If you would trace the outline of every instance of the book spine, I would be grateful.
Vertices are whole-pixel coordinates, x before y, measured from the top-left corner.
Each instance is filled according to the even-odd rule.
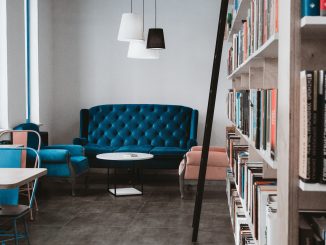
[[[260,126],[261,116],[260,118],[261,112],[261,91],[257,91],[257,113],[256,120],[257,118],[256,125],[256,136],[255,145],[256,149],[259,149],[260,147]]]
[[[301,0],[302,2],[301,11],[302,17],[307,16],[319,16],[320,14],[320,0]]]
[[[311,143],[311,177],[312,181],[317,181],[317,177],[318,159],[318,130],[318,90],[319,85],[318,82],[319,77],[318,75],[318,71],[314,71],[313,80],[313,84],[312,88],[313,88],[312,109],[311,114],[312,112],[311,138],[312,136]]]
[[[275,0],[275,5],[274,3],[275,9],[274,8],[275,13],[275,33],[278,33],[279,31],[279,0]]]
[[[312,93],[312,78],[313,74],[309,71],[302,71],[300,75],[300,116],[299,123],[300,127],[299,132],[299,153],[300,151],[299,160],[299,176],[303,181],[308,182],[310,179],[310,156],[311,134],[311,126],[310,128],[311,120],[311,115]]]
[[[276,157],[276,148],[277,126],[276,127],[277,119],[277,90],[275,89],[274,88],[271,92],[271,128],[270,133],[271,153],[271,157],[274,161]]]
[[[326,126],[325,122],[326,118],[326,72],[325,70],[320,72],[321,74],[320,79],[324,80],[323,81],[323,104],[322,111],[323,117],[322,122],[323,124],[321,128],[323,129],[323,138],[322,136],[323,142],[323,147],[322,156],[323,154],[322,170],[321,168],[322,174],[321,181],[322,183],[326,183]]]
[[[326,16],[326,0],[320,0],[320,16]]]

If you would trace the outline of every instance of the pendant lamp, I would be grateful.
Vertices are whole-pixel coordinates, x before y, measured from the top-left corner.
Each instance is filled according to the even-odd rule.
[[[147,49],[165,49],[164,33],[162,28],[156,28],[156,17],[157,13],[156,0],[155,1],[155,28],[150,28],[148,32],[147,45]]]
[[[141,59],[158,59],[159,57],[159,51],[157,50],[146,49],[146,41],[144,40],[132,40],[134,41],[130,41],[129,46],[127,58]],[[144,0],[143,1],[143,17],[142,21],[143,28],[142,28],[144,31]]]
[[[132,2],[132,0],[131,1],[131,13],[126,13],[122,14],[122,15],[118,36],[118,40],[121,41],[143,40],[144,40],[142,20],[141,16],[133,13]]]

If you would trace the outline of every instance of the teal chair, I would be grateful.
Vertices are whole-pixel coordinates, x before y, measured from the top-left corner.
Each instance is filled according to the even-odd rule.
[[[88,176],[89,170],[88,159],[84,155],[84,147],[77,145],[57,145],[47,146],[41,145],[40,153],[41,165],[42,168],[47,168],[48,172],[46,177],[57,178],[65,178],[71,181],[72,187],[72,195],[75,196],[76,178],[83,177],[85,181],[85,187],[87,190],[88,184]],[[39,126],[35,124],[31,123],[26,123],[18,125],[13,130],[31,130],[39,132]],[[37,144],[37,140],[32,134],[29,138],[28,146],[34,148],[35,148]]]
[[[6,190],[0,190],[0,244],[3,245],[7,243],[12,244],[13,240],[18,245],[19,240],[26,239],[29,245],[29,235],[28,231],[27,216],[29,215],[33,205],[37,186],[37,179],[31,184],[32,188],[31,190],[32,192],[28,205],[19,205],[19,188],[10,189]],[[22,147],[17,148],[0,148],[0,172],[2,168],[21,168],[22,151],[27,151],[32,154],[33,154],[36,159],[36,167],[39,167],[40,159],[38,153],[34,149]],[[17,226],[18,221],[22,221],[24,228],[24,232],[19,232]]]

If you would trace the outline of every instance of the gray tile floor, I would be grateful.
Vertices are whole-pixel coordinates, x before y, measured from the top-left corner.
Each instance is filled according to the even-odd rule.
[[[66,182],[59,182],[47,181],[43,183],[38,197],[39,209],[35,221],[31,222],[30,228],[32,245],[45,245],[60,244],[71,245],[76,244],[80,245],[87,244],[138,245],[158,245],[163,244],[176,245],[191,244],[192,225],[192,217],[195,195],[195,186],[186,191],[186,196],[184,200],[180,199],[178,188],[178,177],[175,171],[155,171],[145,172],[145,180],[144,195],[136,197],[123,197],[115,198],[106,192],[106,171],[92,171],[89,190],[85,192],[80,184],[79,196],[71,198],[69,190],[70,185]],[[219,244],[223,245],[234,244],[225,191],[225,183],[219,183],[206,187],[205,197],[202,212],[198,244]],[[127,182],[126,175],[121,175],[120,178],[123,182]]]

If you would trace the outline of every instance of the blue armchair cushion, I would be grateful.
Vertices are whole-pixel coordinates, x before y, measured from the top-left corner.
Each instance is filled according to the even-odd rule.
[[[116,152],[133,152],[146,153],[150,153],[150,152],[153,147],[149,145],[139,145],[141,146],[135,145],[131,145],[129,146],[123,146],[117,149]]]
[[[41,165],[44,166],[43,164],[46,163],[67,163],[69,159],[69,151],[64,149],[41,149],[39,154],[40,156],[41,161]]]
[[[70,177],[72,176],[71,171],[68,164],[67,165],[67,161],[63,161],[65,162],[58,162],[52,163],[48,162],[42,164],[42,167],[47,168],[48,171],[47,176],[52,177]],[[88,170],[89,168],[88,161],[86,157],[82,156],[72,156],[70,159],[72,165],[74,169],[76,175],[78,175]]]
[[[41,148],[44,149],[58,150],[60,149],[67,150],[71,156],[79,156],[84,155],[84,150],[82,146],[78,145],[50,145],[52,146],[48,146]]]
[[[184,155],[187,151],[187,149],[185,149],[177,147],[155,147],[149,152],[152,154],[156,156],[160,156],[175,155]]]

